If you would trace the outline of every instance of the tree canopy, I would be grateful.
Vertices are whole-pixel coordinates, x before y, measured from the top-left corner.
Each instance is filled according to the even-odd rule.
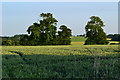
[[[63,25],[61,25],[60,28],[61,31],[58,31],[58,40],[59,42],[58,43],[62,45],[66,45],[71,43],[70,35],[71,36],[72,36],[71,32],[72,34],[71,29],[67,28],[67,26]]]
[[[108,44],[106,33],[103,31],[102,27],[106,26],[104,24],[104,23],[99,17],[95,16],[91,16],[90,18],[90,22],[89,20],[86,26],[85,25],[86,36],[87,40],[85,41],[85,45],[89,45],[102,44]]]
[[[41,15],[40,13],[40,17],[42,17],[42,20],[39,20],[39,23],[33,23],[33,25],[29,26],[28,31],[27,29],[28,34],[30,34],[29,40],[31,40],[29,41],[33,43],[30,45],[45,45],[52,44],[52,42],[56,36],[57,29],[56,26],[58,21],[54,18],[53,19],[53,15],[50,13],[42,13]]]

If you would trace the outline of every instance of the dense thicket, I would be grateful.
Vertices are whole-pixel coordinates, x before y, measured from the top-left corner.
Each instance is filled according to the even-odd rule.
[[[39,22],[38,23],[34,23],[30,26],[29,26],[27,30],[28,34],[20,35],[16,35],[12,37],[6,37],[4,40],[3,38],[2,45],[25,45],[29,46],[44,45],[69,45],[71,41],[70,42],[70,37],[72,33],[71,34],[71,30],[64,25],[60,26],[61,31],[57,31],[57,22],[58,22],[53,16],[51,13],[43,13],[39,15],[41,16],[40,17],[43,19],[39,20]]]
[[[90,16],[90,21],[88,21],[87,25],[85,27],[86,32],[86,36],[87,40],[85,41],[85,45],[89,45],[102,44],[108,44],[107,37],[105,33],[102,28],[103,26],[104,28],[104,23],[100,18],[96,16],[92,16],[91,18]]]

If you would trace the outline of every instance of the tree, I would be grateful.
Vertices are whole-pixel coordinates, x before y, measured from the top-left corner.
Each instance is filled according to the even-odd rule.
[[[98,17],[97,16],[93,16],[91,17],[90,18],[90,22],[89,20],[85,28],[86,32],[86,36],[87,40],[85,41],[85,45],[89,45],[102,44],[108,44],[108,42],[106,38],[108,37],[106,35],[102,28],[103,27],[105,26],[103,21]]]
[[[54,18],[53,19],[53,15],[50,13],[43,13],[39,15],[44,19],[42,20],[40,20],[40,24],[41,32],[42,33],[40,37],[41,37],[41,43],[46,44],[53,44],[53,42],[56,37],[57,30],[56,26],[58,21]]]
[[[112,41],[120,41],[120,34],[114,34],[112,37]]]
[[[111,38],[115,35],[113,34],[109,34],[108,33],[107,38]]]
[[[58,35],[57,42],[58,40],[57,44],[64,45],[69,45],[71,43],[70,36],[72,36],[71,32],[72,34],[71,29],[67,28],[67,26],[63,25],[61,25],[59,29],[62,31],[58,31]]]
[[[40,39],[40,24],[36,23],[32,23],[34,24],[30,26],[29,27],[27,31],[29,35],[30,33],[29,39],[28,37],[29,45],[40,45],[38,43]]]
[[[13,45],[13,41],[11,40],[2,40],[2,45],[12,46]]]
[[[16,35],[13,35],[15,36],[11,37],[14,43],[14,45],[18,45],[16,46],[23,45],[28,45],[25,43],[28,43],[28,40],[24,41],[26,40],[23,40],[27,38],[24,36],[29,36],[26,34],[20,34]]]
[[[33,25],[29,26],[28,30],[27,31],[29,35],[30,33],[30,37],[29,40],[31,43],[31,45],[44,45],[53,44],[54,38],[56,38],[56,31],[57,33],[56,29],[57,30],[56,26],[58,21],[54,18],[53,19],[53,15],[50,13],[44,13],[40,14],[40,17],[42,17],[42,20],[39,20],[39,23],[33,23]]]
[[[20,36],[20,42],[19,40],[20,45],[22,45],[26,46],[32,44],[30,43],[29,42],[28,38],[29,40],[29,36],[27,34],[18,35]]]

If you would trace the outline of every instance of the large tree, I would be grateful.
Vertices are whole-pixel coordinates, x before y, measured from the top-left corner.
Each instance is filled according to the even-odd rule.
[[[44,13],[40,14],[40,17],[42,17],[42,20],[39,20],[39,23],[33,23],[33,25],[29,26],[28,30],[27,31],[29,35],[30,33],[30,37],[29,40],[31,43],[31,45],[41,45],[52,44],[53,41],[56,36],[56,31],[57,33],[56,29],[57,31],[56,25],[58,21],[54,18],[53,19],[53,15],[50,13]]]
[[[85,28],[86,32],[86,36],[87,40],[85,41],[85,45],[89,45],[102,44],[108,44],[108,42],[106,38],[107,38],[106,35],[107,34],[103,31],[102,27],[104,27],[105,26],[103,21],[98,17],[97,16],[94,16],[90,17],[90,22],[89,20]]]
[[[53,19],[53,15],[50,13],[43,13],[39,15],[44,19],[42,20],[40,20],[40,27],[41,33],[40,38],[41,36],[41,42],[44,44],[53,44],[53,41],[56,37],[57,30],[56,26],[58,21],[54,18]]]

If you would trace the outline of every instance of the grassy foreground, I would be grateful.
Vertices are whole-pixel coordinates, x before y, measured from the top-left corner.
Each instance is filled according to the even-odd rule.
[[[120,56],[119,52],[120,52],[117,45],[96,45],[92,46],[86,45],[88,46],[82,45],[71,45],[67,46],[3,46],[2,49],[2,73],[3,78],[107,78],[120,79],[119,74],[120,76],[120,69],[119,71],[120,66],[119,64]]]

